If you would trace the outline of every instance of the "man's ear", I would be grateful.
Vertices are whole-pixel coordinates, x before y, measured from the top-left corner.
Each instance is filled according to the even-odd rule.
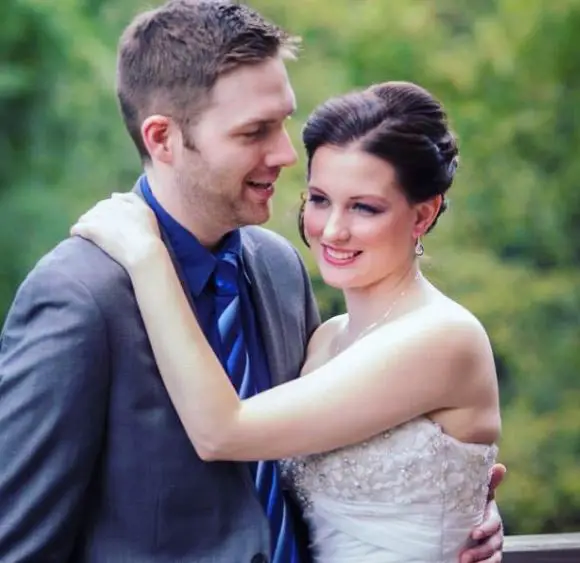
[[[180,135],[180,133],[172,120],[166,116],[158,115],[153,115],[146,118],[142,124],[141,129],[141,134],[146,148],[152,159],[168,164],[172,163],[174,159],[172,138],[176,135]]]

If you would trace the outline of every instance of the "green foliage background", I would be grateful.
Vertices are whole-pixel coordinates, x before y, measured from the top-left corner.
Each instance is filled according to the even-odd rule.
[[[305,40],[301,60],[290,65],[300,111],[289,127],[298,144],[301,126],[310,109],[329,96],[372,83],[393,79],[418,81],[445,102],[461,144],[461,167],[451,194],[451,207],[427,242],[426,274],[444,290],[469,308],[484,322],[494,344],[501,383],[504,423],[501,456],[510,473],[498,496],[510,534],[580,530],[580,159],[580,54],[574,34],[580,33],[580,0],[408,0],[401,2],[382,0],[254,0],[251,4]],[[67,233],[69,225],[92,203],[112,192],[131,188],[140,165],[118,116],[113,86],[116,42],[122,28],[134,13],[156,4],[133,0],[5,0],[0,5],[0,272],[0,319],[5,314],[18,284],[37,259]],[[304,180],[304,162],[284,175],[278,190],[275,216],[270,226],[296,243],[309,263],[324,317],[342,309],[340,296],[322,285],[295,228],[295,217]]]

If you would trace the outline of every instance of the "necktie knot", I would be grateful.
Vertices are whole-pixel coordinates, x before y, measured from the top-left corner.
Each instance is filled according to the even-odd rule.
[[[233,296],[238,295],[239,291],[238,276],[238,265],[237,256],[232,253],[227,253],[218,258],[214,273],[214,281],[216,293],[217,295],[228,296]]]

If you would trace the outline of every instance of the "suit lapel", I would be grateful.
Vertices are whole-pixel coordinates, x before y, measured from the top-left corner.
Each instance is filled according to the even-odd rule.
[[[258,244],[241,229],[243,258],[246,271],[251,283],[250,291],[256,315],[259,332],[266,355],[269,368],[272,386],[282,383],[286,380],[285,367],[288,363],[288,351],[287,346],[290,341],[287,337],[285,320],[280,307],[280,302],[275,293],[275,286],[270,273],[273,267],[265,253],[258,254]],[[176,258],[165,229],[159,224],[161,237],[167,249],[187,299],[195,314],[196,309],[188,288],[183,271]],[[138,181],[132,191],[144,200]]]
[[[162,240],[168,250],[172,262],[186,297],[194,314],[197,316],[197,312],[186,281],[184,273],[176,257],[173,249],[170,243],[167,233],[161,224],[158,222],[159,227]],[[235,463],[236,467],[249,487],[254,487],[249,465],[245,463]],[[143,194],[138,181],[132,191],[144,200]]]
[[[287,337],[285,320],[280,307],[280,303],[275,293],[275,285],[271,276],[272,267],[265,253],[258,254],[258,245],[241,229],[244,266],[251,283],[251,295],[256,314],[259,331],[269,366],[271,381],[273,386],[282,383],[285,379],[285,372],[284,368],[287,364],[287,345],[289,341]]]

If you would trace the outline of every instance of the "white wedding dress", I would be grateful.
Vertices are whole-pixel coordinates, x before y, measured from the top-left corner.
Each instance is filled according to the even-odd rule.
[[[311,547],[315,563],[456,563],[473,527],[481,522],[487,499],[490,470],[497,455],[496,446],[463,443],[443,433],[441,427],[427,418],[421,417],[373,438],[366,442],[326,453],[281,461],[283,484],[296,498],[301,505],[311,533]]]

